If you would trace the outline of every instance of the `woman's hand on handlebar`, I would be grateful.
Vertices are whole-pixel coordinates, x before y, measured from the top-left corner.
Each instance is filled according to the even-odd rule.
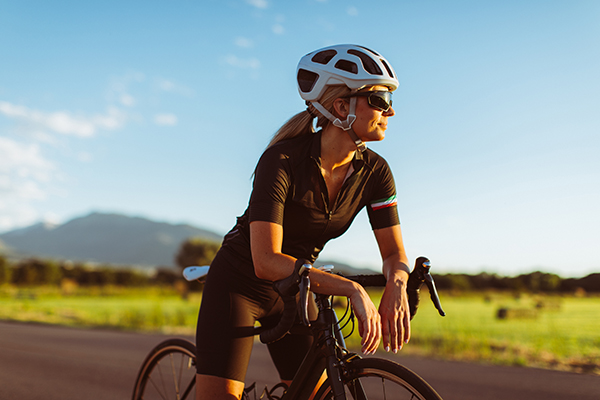
[[[379,313],[368,294],[362,286],[358,285],[358,287],[355,293],[349,297],[355,314],[357,318],[358,322],[359,333],[362,339],[361,343],[362,347],[363,354],[374,354],[380,342],[382,334],[381,325],[381,318]]]
[[[321,271],[317,269],[313,269],[310,274],[311,284],[311,291],[323,294],[330,294],[336,296],[343,296],[349,298],[353,308],[354,313],[358,321],[359,333],[362,339],[362,351],[366,354],[371,354],[375,352],[381,340],[381,319],[378,311],[364,288],[358,283],[352,281],[341,276]]]
[[[410,339],[410,316],[408,299],[406,288],[410,270],[402,239],[400,224],[374,231],[383,260],[383,273],[386,277],[387,283],[378,309],[382,319],[382,330],[384,347],[387,351],[391,350],[396,352]]]
[[[383,340],[384,347],[387,352],[391,350],[395,353],[402,348],[403,344],[408,342],[410,338],[410,315],[408,297],[406,290],[406,279],[389,279],[380,302],[379,311],[381,317]]]

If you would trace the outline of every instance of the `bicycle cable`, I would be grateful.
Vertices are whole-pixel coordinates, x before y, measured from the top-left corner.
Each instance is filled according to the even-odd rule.
[[[351,336],[354,332],[355,328],[355,320],[353,310],[351,306],[351,302],[348,300],[346,304],[346,309],[343,315],[339,320],[337,324],[338,328],[340,332],[347,327],[350,322],[352,324],[349,334],[344,336],[344,340]]]

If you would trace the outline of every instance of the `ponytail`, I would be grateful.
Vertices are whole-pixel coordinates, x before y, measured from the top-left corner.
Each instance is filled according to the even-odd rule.
[[[319,128],[325,128],[330,121],[319,112],[311,103],[307,102],[307,109],[298,113],[288,120],[284,125],[280,127],[271,140],[268,146],[268,148],[281,141],[291,139],[304,134],[311,134],[316,132],[313,123],[315,116],[318,118],[316,125]],[[321,105],[331,112],[333,111],[333,102],[338,98],[348,97],[351,93],[350,89],[344,85],[338,86],[329,86],[318,101]]]
[[[271,140],[268,146],[268,148],[279,142],[285,140],[294,138],[303,134],[314,133],[315,131],[313,125],[313,118],[309,112],[306,110],[296,114],[287,121],[284,125],[280,127]]]

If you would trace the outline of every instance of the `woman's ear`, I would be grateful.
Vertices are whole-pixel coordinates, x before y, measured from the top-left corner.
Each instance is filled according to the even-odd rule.
[[[347,117],[349,113],[349,103],[346,99],[338,98],[333,102],[333,104],[334,112],[335,116],[343,120],[343,119],[348,118]]]

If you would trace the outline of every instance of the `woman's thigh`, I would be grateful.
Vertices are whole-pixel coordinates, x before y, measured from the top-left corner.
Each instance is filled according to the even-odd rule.
[[[243,382],[245,377],[254,341],[254,325],[257,320],[266,328],[273,326],[280,320],[283,304],[268,282],[259,280],[255,277],[241,276],[237,273],[237,268],[230,266],[231,258],[218,254],[212,264],[203,292],[202,302],[199,314],[196,337],[197,355],[197,373],[203,375],[209,375]],[[309,348],[313,337],[304,335],[286,335],[283,339],[269,345],[269,351],[282,380],[291,380]]]
[[[203,375],[209,375],[243,382],[245,377],[248,364],[254,341],[254,325],[256,321],[270,311],[276,311],[277,297],[268,284],[261,282],[250,280],[236,273],[236,268],[230,267],[228,258],[217,255],[211,266],[204,288],[196,335],[197,359],[197,373]]]

